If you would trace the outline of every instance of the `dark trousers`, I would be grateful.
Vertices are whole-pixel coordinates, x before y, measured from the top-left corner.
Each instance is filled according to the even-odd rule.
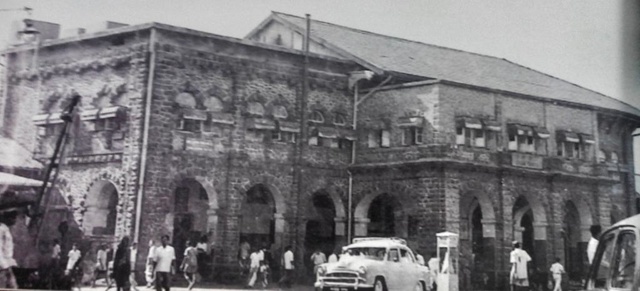
[[[279,284],[284,287],[287,288],[291,288],[294,276],[294,270],[292,269],[285,269],[284,272],[284,276],[280,279]]]
[[[162,289],[169,291],[170,289],[170,273],[168,272],[156,272],[155,279],[155,287],[156,291],[162,291]]]

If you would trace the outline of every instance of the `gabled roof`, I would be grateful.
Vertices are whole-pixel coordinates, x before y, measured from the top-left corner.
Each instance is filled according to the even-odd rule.
[[[442,47],[355,29],[312,19],[311,30],[311,39],[345,57],[353,60],[368,68],[378,72],[383,71],[394,72],[437,79],[539,97],[615,110],[640,116],[640,109],[618,100],[504,59]],[[245,38],[250,38],[273,21],[277,21],[294,30],[304,34],[306,23],[305,18],[273,11],[271,16],[264,21]]]

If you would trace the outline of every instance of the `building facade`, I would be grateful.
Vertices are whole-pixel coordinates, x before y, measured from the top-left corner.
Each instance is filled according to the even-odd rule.
[[[83,236],[85,250],[93,254],[98,245],[130,234],[139,243],[138,268],[142,270],[149,240],[168,233],[180,254],[187,239],[206,239],[213,249],[212,265],[222,274],[237,267],[239,244],[270,248],[276,257],[286,245],[293,245],[303,264],[315,248],[328,252],[347,243],[347,236],[397,236],[407,238],[411,246],[428,258],[435,249],[435,233],[449,231],[460,234],[459,271],[462,285],[487,290],[504,285],[510,267],[508,256],[513,239],[521,241],[542,274],[556,256],[563,258],[572,278],[578,279],[585,264],[590,225],[607,225],[637,212],[633,175],[632,132],[640,123],[640,110],[613,99],[503,60],[387,37],[312,20],[309,58],[302,53],[304,19],[275,12],[244,39],[234,39],[156,23],[112,29],[99,33],[17,47],[4,51],[7,59],[6,85],[2,105],[4,134],[31,148],[38,159],[50,154],[61,123],[59,116],[74,91],[83,96],[70,135],[54,195],[56,219],[47,220],[52,226],[65,219]],[[385,60],[367,48],[379,48],[385,43],[397,53],[385,52]],[[483,70],[482,78],[471,78],[468,73]],[[354,78],[366,70],[368,79]],[[369,44],[357,46],[342,39]],[[339,31],[341,39],[330,39]]]

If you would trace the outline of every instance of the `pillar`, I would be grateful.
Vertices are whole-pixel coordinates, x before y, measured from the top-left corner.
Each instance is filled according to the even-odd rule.
[[[360,237],[367,236],[368,226],[369,222],[370,224],[370,219],[368,218],[360,217],[356,217],[354,220],[354,237]]]

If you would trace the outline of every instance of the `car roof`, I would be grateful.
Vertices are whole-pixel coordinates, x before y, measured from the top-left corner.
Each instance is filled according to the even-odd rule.
[[[406,247],[405,245],[396,241],[390,240],[373,240],[369,241],[365,241],[357,242],[347,246],[347,248],[362,247],[382,247],[384,248],[392,246],[395,247]]]
[[[616,223],[612,226],[609,228],[607,230],[623,226],[631,226],[640,227],[640,214],[638,214],[624,219]]]

